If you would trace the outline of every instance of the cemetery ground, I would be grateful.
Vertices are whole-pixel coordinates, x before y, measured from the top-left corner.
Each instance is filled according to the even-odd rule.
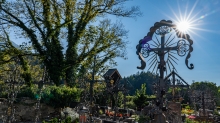
[[[83,91],[79,88],[71,88],[64,85],[58,87],[53,85],[45,85],[40,94],[39,89],[37,84],[32,87],[27,87],[25,86],[21,87],[13,104],[14,105],[9,105],[9,96],[7,91],[4,91],[4,86],[1,86],[0,112],[1,118],[0,122],[6,122],[13,118],[13,122],[18,123],[30,123],[34,122],[53,123],[59,123],[98,122],[129,122],[148,123],[153,122],[154,117],[153,110],[155,110],[152,96],[147,95],[143,96],[150,100],[140,105],[137,100],[141,97],[136,95],[130,96],[126,96],[126,104],[125,108],[122,101],[124,96],[119,96],[118,105],[116,111],[112,105],[112,101],[109,97],[107,104],[94,104],[97,102],[102,102],[102,100],[96,99],[93,104],[90,110],[89,99],[85,99],[86,95],[82,96]],[[187,123],[202,123],[200,122],[209,123],[213,123],[220,121],[219,112],[220,112],[219,107],[215,106],[208,109],[207,108],[203,110],[201,105],[191,102],[186,103],[177,101],[172,104],[181,104],[181,109],[173,109],[181,111],[181,121]],[[176,117],[176,113],[172,111],[168,108],[166,112],[167,120],[171,123],[173,122],[172,116]],[[194,105],[197,105],[197,110],[193,110],[195,109]],[[92,118],[90,122],[90,114],[92,114]],[[39,110],[37,110],[37,105],[39,105]],[[206,106],[209,103],[205,102]],[[139,106],[134,103],[135,101]],[[40,103],[38,101],[40,98]]]

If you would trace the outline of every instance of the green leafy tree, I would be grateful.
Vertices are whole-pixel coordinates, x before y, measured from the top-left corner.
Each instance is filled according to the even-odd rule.
[[[99,25],[93,23],[109,14],[112,15],[124,17],[132,17],[139,16],[140,14],[138,7],[131,7],[130,9],[126,9],[123,5],[127,0],[83,0],[79,2],[75,0],[21,0],[16,0],[14,1],[6,1],[0,5],[0,17],[1,27],[5,29],[12,34],[23,39],[24,39],[32,44],[33,48],[39,55],[46,68],[51,79],[58,85],[60,84],[60,80],[64,78],[69,84],[75,81],[78,74],[83,67],[85,68],[89,67],[94,55],[101,55],[100,60],[97,66],[101,68],[106,63],[115,63],[113,59],[116,57],[126,58],[126,47],[127,41],[125,40],[127,32],[120,23],[112,24],[108,19],[101,20]]]
[[[134,103],[138,109],[139,110],[148,105],[150,103],[148,103],[146,95],[141,94],[135,98],[134,97],[134,101],[133,99]]]
[[[140,89],[139,90],[137,89],[136,91],[134,100],[133,100],[135,105],[136,105],[139,110],[145,106],[149,105],[148,104],[146,92],[146,84],[144,84],[146,83],[142,84]]]
[[[1,36],[0,37],[1,48],[0,55],[0,64],[3,68],[0,72],[5,75],[4,76],[8,77],[8,75],[9,71],[13,72],[16,68],[16,72],[19,72],[20,76],[23,78],[26,83],[26,84],[30,86],[32,83],[32,79],[30,71],[30,67],[28,63],[27,58],[28,56],[33,55],[29,50],[30,48],[26,45],[28,44],[22,44],[18,50],[18,48],[14,46],[9,37],[9,36],[5,30],[3,28],[3,32]],[[14,65],[19,66],[21,66],[17,68],[13,67]],[[6,73],[2,73],[5,72],[6,70]],[[18,69],[19,68],[21,69]]]
[[[118,95],[117,99],[118,97],[117,101],[118,99],[117,106],[122,108],[123,106],[124,96],[122,92],[120,91],[119,90]]]
[[[0,4],[4,3],[6,1],[4,0],[0,0]]]
[[[145,83],[143,84],[142,84],[140,89],[136,89],[135,95],[138,96],[142,95],[146,95],[146,83]]]
[[[129,108],[136,109],[136,105],[135,105],[133,100],[134,98],[134,96],[126,96],[127,101],[126,102],[126,106]]]
[[[196,82],[192,83],[190,87],[192,89],[190,90],[195,90],[202,91],[206,93],[210,93],[213,97],[214,99],[215,97],[215,101],[218,106],[220,105],[220,100],[219,96],[220,96],[218,85],[217,87],[216,83],[211,82],[207,81],[203,81],[199,82]]]

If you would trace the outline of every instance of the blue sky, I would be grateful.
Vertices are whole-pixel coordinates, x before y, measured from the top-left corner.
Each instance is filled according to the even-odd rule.
[[[143,16],[135,19],[127,18],[115,18],[121,20],[125,27],[125,29],[129,30],[128,39],[131,42],[128,44],[127,55],[128,59],[124,60],[119,58],[117,60],[118,64],[117,68],[121,76],[128,76],[137,73],[139,70],[135,67],[140,66],[140,61],[136,53],[136,46],[140,39],[142,39],[148,32],[150,27],[154,25],[154,23],[159,21],[163,19],[167,20],[171,20],[174,22],[177,18],[184,17],[184,15],[188,16],[191,20],[195,21],[192,24],[194,28],[190,30],[189,34],[194,43],[193,44],[193,51],[189,60],[189,63],[193,63],[195,67],[192,71],[188,69],[185,64],[185,57],[181,58],[181,57],[177,55],[177,58],[179,58],[178,65],[175,65],[178,73],[183,79],[189,83],[192,83],[192,81],[208,81],[216,83],[218,85],[220,85],[220,24],[220,0],[134,0],[127,3],[125,6],[133,6],[131,5],[139,6]],[[147,62],[147,66],[144,71],[147,71],[149,66]]]
[[[137,69],[137,66],[140,66],[140,61],[136,53],[136,46],[140,39],[144,38],[148,32],[151,26],[153,26],[155,22],[158,22],[163,19],[167,20],[171,20],[174,22],[178,18],[186,16],[193,21],[194,28],[190,30],[189,34],[191,38],[194,42],[193,46],[194,50],[191,54],[191,58],[189,59],[189,63],[193,63],[195,67],[192,71],[188,69],[185,64],[185,57],[176,56],[179,58],[178,65],[175,65],[179,75],[190,84],[193,81],[210,81],[220,85],[220,22],[220,0],[134,0],[126,3],[125,5],[126,7],[135,6],[139,6],[143,16],[135,19],[129,18],[118,18],[110,16],[113,22],[119,20],[123,23],[126,30],[129,30],[128,39],[130,42],[127,49],[127,55],[128,59],[126,60],[119,58],[116,59],[118,66],[116,67],[121,75],[121,76],[125,77],[142,71]],[[147,70],[149,66],[147,62],[147,66],[144,71],[148,71]],[[16,43],[18,44],[22,41],[17,40]]]

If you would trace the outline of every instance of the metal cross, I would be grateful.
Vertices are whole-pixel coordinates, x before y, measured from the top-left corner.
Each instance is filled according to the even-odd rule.
[[[140,43],[135,47],[137,48],[137,52],[136,52],[139,57],[139,58],[141,61],[141,66],[136,68],[144,70],[143,69],[146,67],[146,63],[143,57],[148,57],[151,52],[155,53],[158,55],[159,59],[158,67],[160,75],[159,80],[159,87],[157,91],[157,101],[156,105],[160,107],[162,110],[163,106],[163,95],[165,95],[164,85],[165,87],[164,78],[164,71],[166,71],[166,67],[165,54],[173,50],[176,50],[178,55],[181,56],[183,56],[188,52],[185,62],[186,66],[190,69],[194,69],[194,65],[192,64],[188,65],[188,59],[190,58],[191,54],[190,54],[193,50],[192,46],[193,42],[188,34],[184,34],[180,32],[176,29],[176,25],[172,24],[172,21],[168,20],[169,21],[163,20],[159,21],[161,22],[156,22],[153,27],[150,28],[150,33],[149,31],[146,37],[138,42]],[[176,46],[172,47],[166,47],[165,42],[165,35],[171,32],[172,29],[174,29],[178,38],[180,38],[182,39],[178,41]],[[154,33],[161,36],[160,45],[160,47],[153,48],[149,47],[151,46],[147,43],[152,40],[152,35],[153,37]],[[185,40],[189,41],[188,42],[187,44]]]

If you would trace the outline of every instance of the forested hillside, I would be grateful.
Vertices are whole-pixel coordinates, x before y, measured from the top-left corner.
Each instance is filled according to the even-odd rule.
[[[126,79],[132,84],[133,88],[133,89],[129,91],[129,94],[132,95],[134,94],[136,89],[140,89],[142,84],[145,83],[146,83],[146,94],[148,95],[152,95],[153,93],[152,88],[152,84],[158,81],[158,76],[155,74],[148,71],[149,72],[147,72],[141,71],[143,72],[139,72],[135,74],[129,76],[124,79]]]

